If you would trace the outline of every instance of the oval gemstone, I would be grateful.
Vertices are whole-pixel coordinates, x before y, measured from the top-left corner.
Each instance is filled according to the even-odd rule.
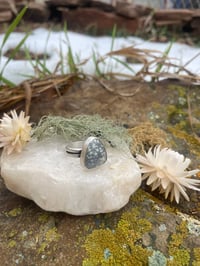
[[[81,159],[82,163],[87,169],[91,169],[101,165],[105,163],[107,159],[107,153],[105,148],[102,142],[99,138],[95,137],[89,137],[86,141],[83,146],[83,149],[81,155]]]

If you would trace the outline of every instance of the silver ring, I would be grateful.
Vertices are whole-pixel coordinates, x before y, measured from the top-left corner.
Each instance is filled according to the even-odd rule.
[[[107,153],[104,145],[100,139],[96,137],[90,136],[92,137],[88,137],[85,141],[81,141],[71,142],[67,144],[66,149],[67,154],[74,157],[80,157],[80,162],[82,166],[88,169],[96,168],[96,167],[101,165],[105,163],[107,159]]]
[[[70,155],[74,157],[80,157],[80,156],[82,149],[84,141],[77,141],[75,142],[71,142],[67,143],[66,150],[66,152]]]

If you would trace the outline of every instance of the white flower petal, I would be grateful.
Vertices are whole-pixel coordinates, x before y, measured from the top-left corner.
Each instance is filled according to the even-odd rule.
[[[151,147],[148,152],[144,156],[138,155],[136,159],[140,165],[143,175],[142,179],[147,179],[147,185],[151,185],[153,191],[154,190],[160,187],[160,193],[165,193],[165,199],[170,195],[170,201],[175,200],[178,204],[182,194],[186,200],[190,200],[186,192],[186,187],[195,190],[200,191],[200,188],[196,187],[200,184],[200,180],[190,179],[192,178],[187,178],[195,174],[200,171],[197,169],[190,171],[186,170],[191,162],[189,158],[185,158],[182,154],[167,148],[161,149],[161,146],[156,146],[152,151]]]
[[[169,185],[171,183],[169,179],[168,178],[164,178],[162,179],[161,180],[161,184],[163,189],[165,190]]]
[[[189,198],[186,192],[185,191],[185,190],[181,185],[177,184],[176,186],[175,184],[175,189],[176,187],[179,192],[179,195],[181,193],[188,202],[189,200]],[[179,203],[178,201],[177,203]]]
[[[175,185],[173,189],[174,190],[174,194],[175,200],[178,204],[179,202],[180,196],[180,192],[176,185]]]
[[[170,192],[171,192],[173,185],[172,183],[169,183],[168,187],[165,188],[167,189],[162,189],[162,192],[160,193],[165,193],[165,199],[167,199]]]
[[[147,185],[150,185],[155,182],[158,178],[156,175],[155,171],[154,173],[152,173],[149,177],[147,181]]]
[[[6,114],[5,113],[3,117],[0,121],[1,121],[0,126],[0,147],[4,147],[6,150],[8,154],[9,154],[15,151],[20,153],[22,149],[26,142],[30,140],[31,126],[31,124],[27,121],[29,121],[29,117],[25,117],[25,112],[21,111],[18,118],[16,111],[14,110],[12,111],[11,112],[11,117]]]
[[[156,190],[159,186],[160,188],[160,181],[158,178],[152,185],[152,191]]]

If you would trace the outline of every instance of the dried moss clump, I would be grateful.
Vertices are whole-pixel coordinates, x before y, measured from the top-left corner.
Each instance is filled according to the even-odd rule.
[[[107,142],[112,146],[122,148],[130,144],[131,139],[126,129],[120,126],[115,125],[114,122],[103,118],[98,115],[88,116],[90,115],[79,115],[72,118],[66,118],[59,116],[46,116],[42,117],[38,125],[34,130],[33,137],[35,137],[39,140],[56,136],[63,136],[66,140],[75,141],[83,140],[90,136],[94,136],[99,137]]]
[[[167,134],[161,129],[154,127],[151,122],[146,122],[132,128],[128,130],[129,133],[132,138],[132,142],[130,147],[133,154],[137,153],[144,154],[149,148],[154,146],[156,145],[160,145],[163,147],[168,147],[169,145],[167,142]]]

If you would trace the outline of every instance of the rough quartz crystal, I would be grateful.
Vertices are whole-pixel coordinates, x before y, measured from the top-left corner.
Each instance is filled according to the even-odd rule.
[[[129,201],[129,197],[137,190],[141,183],[141,173],[138,165],[128,150],[122,151],[110,147],[106,147],[107,153],[107,161],[99,167],[92,169],[83,168],[80,163],[80,158],[72,157],[67,154],[65,149],[66,143],[63,139],[56,138],[40,141],[33,141],[28,144],[21,153],[8,155],[4,152],[1,157],[1,174],[8,189],[17,194],[32,200],[43,209],[50,211],[60,211],[75,215],[81,215],[103,213],[115,211],[123,207]]]

